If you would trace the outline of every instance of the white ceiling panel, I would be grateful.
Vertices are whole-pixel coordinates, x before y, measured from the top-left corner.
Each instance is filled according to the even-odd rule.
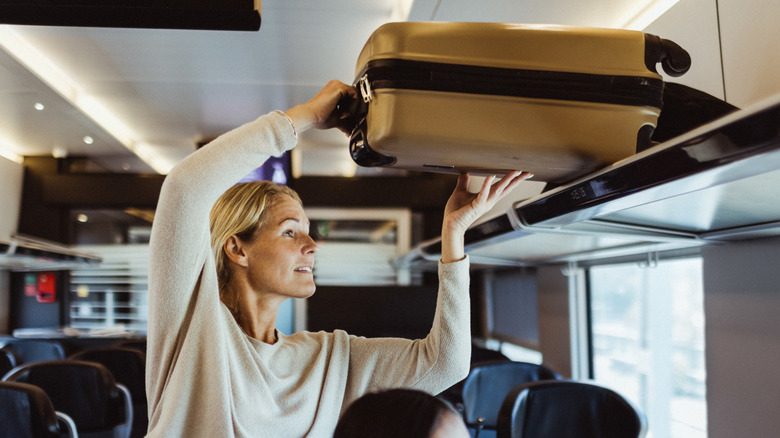
[[[650,4],[661,3],[657,0],[600,0],[578,1],[556,0],[527,0],[523,1],[495,0],[474,1],[470,0],[427,0],[415,2],[409,16],[409,21],[424,21],[428,20],[443,21],[497,22],[556,24],[615,28],[622,28],[636,16],[645,10]]]

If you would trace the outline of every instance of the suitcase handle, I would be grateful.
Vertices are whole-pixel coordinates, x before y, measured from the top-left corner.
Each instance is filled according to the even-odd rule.
[[[356,127],[359,119],[365,117],[365,112],[360,111],[367,111],[362,108],[363,103],[360,98],[354,98],[348,94],[345,94],[338,102],[334,111],[340,114],[341,120],[341,125],[349,131],[353,131]]]
[[[336,106],[336,111],[352,115],[356,115],[359,109],[362,102],[362,98],[354,98],[348,94],[342,96]]]
[[[674,42],[667,40],[662,40],[664,47],[663,53],[665,56],[662,60],[662,66],[664,71],[669,75],[673,77],[677,77],[683,75],[690,69],[691,63],[691,58],[687,51],[686,51]]]
[[[645,51],[645,62],[648,69],[657,73],[656,64],[660,62],[665,73],[673,77],[678,77],[683,75],[690,69],[691,63],[691,58],[688,52],[672,41],[668,40],[649,34],[645,34],[645,40],[646,44]]]

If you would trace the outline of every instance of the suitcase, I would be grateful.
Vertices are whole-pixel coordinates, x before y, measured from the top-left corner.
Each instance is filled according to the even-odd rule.
[[[350,154],[357,165],[452,173],[501,174],[515,169],[533,172],[537,180],[554,183],[566,182],[631,155],[648,146],[662,106],[664,83],[655,66],[660,62],[667,74],[678,76],[689,70],[690,56],[675,43],[643,32],[553,25],[530,25],[491,23],[401,22],[382,25],[370,36],[358,59],[354,84],[361,95],[355,108],[356,126],[350,137]]]

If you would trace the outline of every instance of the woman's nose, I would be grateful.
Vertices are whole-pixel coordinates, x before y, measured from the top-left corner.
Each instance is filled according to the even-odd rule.
[[[302,251],[306,254],[313,254],[319,251],[319,247],[317,244],[311,236],[307,236],[307,241],[304,246]]]

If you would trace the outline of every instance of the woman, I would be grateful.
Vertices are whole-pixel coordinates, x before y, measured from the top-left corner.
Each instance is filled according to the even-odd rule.
[[[470,435],[460,415],[448,403],[422,391],[407,389],[391,389],[384,391],[366,394],[351,404],[337,424],[333,438],[469,438]]]
[[[285,335],[274,328],[279,304],[289,297],[304,298],[315,292],[311,271],[316,245],[308,235],[308,221],[294,192],[267,184],[230,187],[272,155],[279,155],[297,145],[297,133],[312,128],[341,127],[342,119],[335,109],[340,98],[357,95],[352,87],[332,80],[310,101],[286,111],[271,113],[226,133],[187,158],[168,175],[161,192],[151,237],[147,380],[150,421],[149,436],[226,437],[330,437],[342,410],[364,393],[402,385],[436,394],[464,377],[468,371],[470,345],[468,283],[468,261],[463,252],[463,234],[466,228],[522,179],[524,174],[512,173],[491,187],[489,178],[477,196],[466,192],[468,176],[462,176],[444,211],[439,300],[432,330],[425,340],[369,339],[350,336],[342,331]]]

